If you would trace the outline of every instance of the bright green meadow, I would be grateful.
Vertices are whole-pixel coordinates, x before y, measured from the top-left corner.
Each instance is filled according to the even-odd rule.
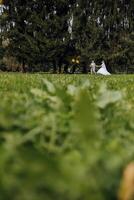
[[[116,200],[123,171],[126,165],[134,160],[134,75],[113,75],[108,77],[85,75],[62,75],[2,73],[0,75],[0,200],[96,200]]]

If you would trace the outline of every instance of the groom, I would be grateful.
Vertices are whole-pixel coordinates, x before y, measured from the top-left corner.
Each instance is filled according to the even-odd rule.
[[[90,65],[90,70],[91,74],[96,74],[95,67],[96,69],[96,65],[94,61],[93,59]]]

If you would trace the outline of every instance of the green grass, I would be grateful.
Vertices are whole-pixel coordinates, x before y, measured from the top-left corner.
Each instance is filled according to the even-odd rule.
[[[31,74],[1,73],[0,76],[0,174],[0,200],[7,200],[11,199],[16,200],[76,200],[116,200],[123,170],[126,165],[134,159],[134,116],[133,112],[134,108],[134,75],[116,75],[108,77],[84,75],[61,75]]]

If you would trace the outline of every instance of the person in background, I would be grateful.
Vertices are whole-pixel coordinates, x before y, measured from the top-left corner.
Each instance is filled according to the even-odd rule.
[[[96,65],[94,61],[93,59],[90,65],[90,70],[91,74],[96,74],[95,67],[96,69]]]
[[[101,67],[97,72],[97,74],[106,75],[111,75],[108,71],[107,69],[104,61],[102,61]]]

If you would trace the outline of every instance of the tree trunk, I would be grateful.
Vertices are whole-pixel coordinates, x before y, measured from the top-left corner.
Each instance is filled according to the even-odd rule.
[[[57,73],[57,64],[55,60],[53,60],[53,73]]]
[[[62,62],[63,61],[59,60],[58,65],[59,71],[59,75],[62,71]]]
[[[68,64],[66,63],[64,67],[64,73],[66,73],[67,75],[68,71]]]

